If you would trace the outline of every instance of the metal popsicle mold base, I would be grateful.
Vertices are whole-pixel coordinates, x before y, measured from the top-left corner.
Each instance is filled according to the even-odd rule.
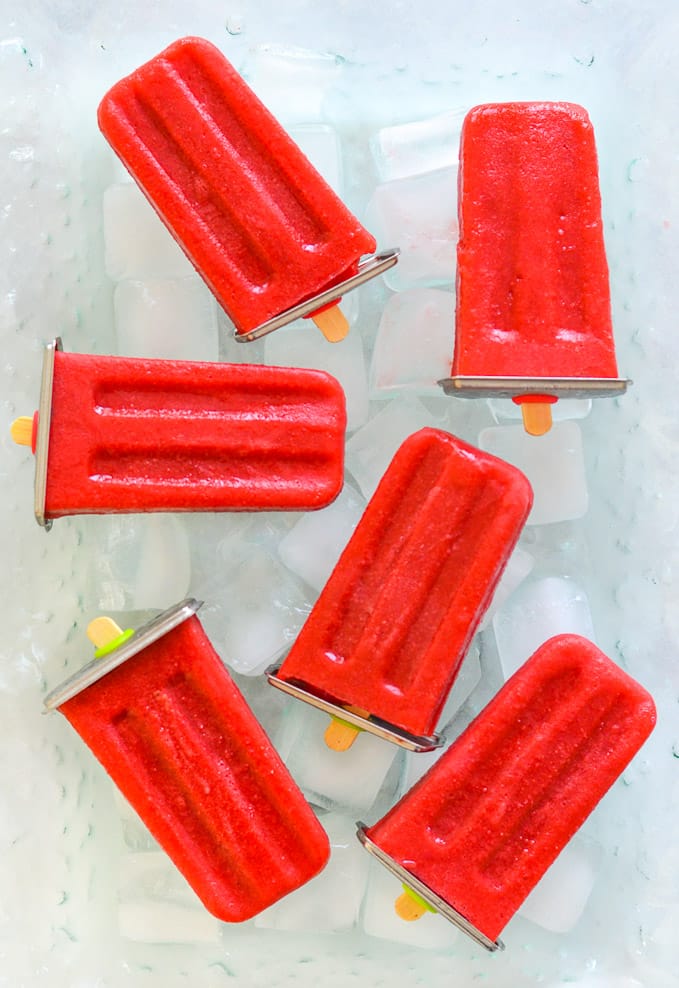
[[[393,725],[372,716],[365,718],[342,705],[317,696],[308,690],[279,677],[278,673],[280,666],[275,665],[267,669],[265,674],[270,684],[285,693],[309,704],[333,717],[348,723],[362,731],[365,731],[408,750],[420,753],[434,750],[444,744],[444,739],[441,735],[421,736],[413,735]]]
[[[34,494],[34,515],[39,525],[49,531],[52,526],[52,520],[45,517],[49,438],[50,432],[55,356],[56,352],[63,349],[61,338],[57,337],[47,344],[44,351],[38,412],[38,426],[36,440]]]
[[[441,898],[430,888],[387,854],[367,836],[365,824],[358,820],[357,825],[357,837],[366,850],[378,860],[400,881],[411,889],[438,913],[469,936],[478,944],[491,952],[504,950],[505,946],[502,940],[493,941],[474,926],[461,914]]]
[[[458,375],[437,381],[446,395],[464,398],[510,398],[534,395],[544,395],[557,398],[583,398],[610,397],[622,395],[633,382],[626,378],[514,377]]]
[[[102,658],[92,660],[48,694],[43,701],[46,712],[54,710],[99,680],[150,645],[164,636],[195,614],[204,602],[192,598],[188,598],[163,612],[139,629],[123,644]]]
[[[255,341],[296,320],[311,315],[319,309],[339,300],[345,294],[386,271],[397,264],[400,248],[392,248],[376,254],[360,262],[356,274],[318,295],[287,310],[246,333],[240,333],[234,329],[234,338],[239,342],[243,343]]]

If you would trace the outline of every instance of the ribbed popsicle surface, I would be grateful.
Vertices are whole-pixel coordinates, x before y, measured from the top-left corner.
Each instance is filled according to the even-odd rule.
[[[460,154],[456,340],[452,374],[504,376],[618,377],[612,329],[608,269],[604,244],[596,149],[592,125],[584,108],[570,103],[508,103],[479,106],[468,113],[462,131]]]
[[[308,686],[313,693],[357,706],[414,734],[431,732],[467,648],[529,512],[533,496],[525,477],[517,469],[440,431],[425,428],[407,439],[396,455],[280,671],[281,678]]]
[[[324,866],[330,851],[325,833],[222,664],[194,616],[60,707],[211,912],[228,922],[244,921],[314,876]]]
[[[653,701],[647,692],[586,639],[566,634],[549,640],[525,663],[423,779],[367,834],[376,844],[439,895],[494,941],[536,883],[644,742],[656,721]]]
[[[79,513],[142,511],[297,509],[320,507],[332,501],[342,487],[346,415],[343,390],[335,379],[320,371],[270,367],[104,357],[56,352],[48,463],[46,510],[48,517]]]
[[[349,211],[221,53],[207,41],[185,37],[114,86],[99,105],[100,128],[174,236],[242,333],[355,273],[360,256],[375,251],[375,240]]]

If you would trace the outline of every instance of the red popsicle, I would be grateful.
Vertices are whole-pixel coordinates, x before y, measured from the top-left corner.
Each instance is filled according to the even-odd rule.
[[[301,698],[320,706],[327,702],[340,718],[380,734],[376,720],[386,722],[396,742],[415,740],[417,747],[427,750],[438,742],[431,735],[460,665],[526,519],[532,503],[532,491],[525,477],[516,468],[439,430],[424,429],[410,436],[400,447],[284,663],[271,681],[281,689],[305,691]]]
[[[597,159],[593,128],[585,109],[572,103],[520,102],[477,106],[468,113],[463,126],[460,151],[456,336],[451,381],[443,385],[452,393],[511,395],[522,404],[527,431],[538,434],[550,427],[551,413],[546,405],[561,396],[593,396],[623,392],[628,382],[618,378],[612,327],[608,270],[603,235]]]
[[[204,39],[189,37],[176,42],[113,87],[102,100],[98,114],[100,128],[160,216],[233,321],[238,334],[246,336],[282,314],[357,274],[361,256],[375,251],[375,241],[339,199],[218,49]],[[340,313],[338,325],[328,327],[329,338],[340,338],[346,333],[346,322]],[[332,319],[326,312],[319,320]]]
[[[26,425],[25,442],[32,439],[38,462],[36,478],[45,473],[41,508],[36,502],[36,515],[44,521],[69,514],[148,511],[299,510],[319,508],[331,502],[342,488],[346,416],[344,394],[337,380],[321,371],[238,364],[206,363],[67,354],[60,350],[58,341],[46,351],[46,366],[52,370],[43,381],[37,435],[29,420],[16,420]]]
[[[419,783],[381,820],[358,836],[429,905],[458,924],[490,950],[510,918],[648,737],[655,723],[655,707],[649,694],[587,639],[565,634],[548,640],[516,673]],[[399,899],[396,910],[413,918],[424,910]]]
[[[245,921],[315,876],[329,859],[329,842],[319,823],[214,650],[194,612],[200,604],[190,599],[166,612],[134,635],[127,631],[97,651],[100,656],[46,698],[47,709],[58,709],[66,716],[202,900],[207,909],[225,922]],[[108,636],[97,619],[91,633],[95,640]]]

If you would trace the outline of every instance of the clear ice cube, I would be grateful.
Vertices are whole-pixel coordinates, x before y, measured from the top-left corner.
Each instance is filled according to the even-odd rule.
[[[195,943],[218,942],[221,937],[221,923],[207,911],[194,892],[166,854],[160,850],[147,852],[123,854],[119,863],[119,890],[118,923],[120,935],[129,940],[150,943]]]
[[[318,171],[339,197],[342,193],[343,179],[340,141],[336,129],[326,124],[316,123],[294,125],[290,130],[290,135]]]
[[[519,909],[519,915],[549,931],[562,934],[568,932],[576,925],[585,909],[596,879],[596,874],[601,856],[601,848],[575,836],[565,847]]]
[[[389,396],[393,391],[405,390],[419,394],[441,396],[441,390],[437,382],[449,376],[454,342],[455,297],[452,293],[434,289],[414,289],[393,294],[388,300],[382,312],[373,354],[370,373],[371,394],[376,397]]]
[[[587,594],[572,580],[555,576],[525,583],[495,615],[492,623],[501,664],[506,679],[510,676],[548,639],[556,635],[570,633],[594,640],[594,631]]]
[[[445,285],[452,286],[455,279],[456,262],[457,220],[457,168],[446,168],[378,185],[367,208],[367,224],[380,244],[400,247],[399,262],[384,274],[384,279],[389,288],[396,291]]]
[[[367,881],[369,861],[356,838],[356,826],[352,819],[336,813],[329,813],[321,815],[321,822],[330,840],[331,854],[329,862],[318,876],[259,914],[255,919],[255,927],[262,929],[271,929],[290,932],[325,933],[344,933],[353,929],[356,924]]]
[[[216,361],[219,355],[216,304],[214,298],[202,280],[196,277],[177,279],[156,279],[144,281],[124,281],[117,284],[114,293],[115,328],[118,353],[125,356],[200,361]]]
[[[360,733],[350,748],[343,752],[332,751],[324,742],[324,733],[330,722],[329,715],[300,701],[292,703],[288,715],[276,740],[276,745],[297,783],[312,803],[323,808],[359,814],[370,809],[377,798],[399,750],[398,746],[382,740],[367,732]]]
[[[133,183],[122,183],[110,186],[104,191],[103,210],[106,272],[115,281],[130,279],[180,278],[195,275],[194,268],[137,185]]]
[[[360,519],[365,507],[365,500],[350,484],[346,484],[338,497],[328,508],[304,514],[280,543],[278,549],[280,557],[284,564],[318,592],[322,589]]]
[[[350,433],[358,428],[368,419],[369,403],[366,363],[360,334],[354,327],[341,343],[329,343],[311,321],[305,320],[294,325],[283,328],[267,336],[265,342],[265,360],[267,364],[290,367],[315,368],[329,373],[339,381],[345,393],[347,410],[347,429]],[[348,316],[349,311],[343,299],[342,306],[344,314]],[[347,301],[356,293],[351,293]]]
[[[424,119],[403,123],[383,128],[375,134],[370,143],[373,156],[380,179],[385,182],[457,165],[460,133],[465,110],[454,110]]]
[[[414,396],[402,400],[389,402],[383,409],[349,439],[346,446],[346,464],[348,470],[356,481],[366,499],[370,498],[400,445],[412,434],[425,426],[440,427],[441,420]]]
[[[141,515],[113,515],[97,516],[89,520],[90,534],[97,551],[91,555],[85,598],[86,608],[104,611],[138,611],[167,608],[182,600],[187,594],[191,577],[190,551],[187,532],[182,519],[173,514],[149,513]]]
[[[533,489],[534,503],[527,524],[539,525],[581,518],[588,510],[588,490],[583,450],[581,430],[575,421],[555,422],[548,434],[538,437],[528,435],[521,426],[498,426],[483,430],[479,437],[479,447],[515,465],[526,475]]]
[[[535,559],[531,554],[521,547],[517,546],[510,557],[494,593],[490,604],[480,625],[480,631],[489,626],[495,614],[500,610],[515,591],[530,574],[535,564]]]
[[[334,55],[291,46],[264,44],[251,49],[242,68],[243,75],[256,94],[274,115],[285,125],[314,122],[322,119],[324,99],[329,88],[336,82],[341,70],[341,60]]]
[[[200,596],[205,598],[205,604],[201,611],[201,620],[216,649],[227,664],[238,673],[245,675],[259,675],[288,649],[308,614],[311,605],[307,590],[280,562],[268,549],[253,544],[247,548],[236,544],[225,546],[223,569],[201,584]]]

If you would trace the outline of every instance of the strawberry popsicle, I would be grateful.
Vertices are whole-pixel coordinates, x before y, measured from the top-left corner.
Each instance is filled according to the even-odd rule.
[[[308,881],[322,869],[329,857],[329,842],[320,824],[241,695],[194,615],[200,603],[189,599],[167,611],[139,631],[122,633],[107,617],[94,620],[87,631],[98,646],[95,659],[49,695],[44,704],[64,714],[191,885],[209,911],[226,922],[243,922]]]
[[[278,672],[269,674],[272,684],[336,715],[325,741],[339,750],[348,747],[360,728],[416,750],[429,750],[441,742],[431,733],[475,631],[521,531],[532,504],[532,491],[525,477],[516,468],[439,430],[425,428],[410,436],[398,450],[297,639]]]
[[[646,740],[656,721],[652,697],[588,640],[571,634],[550,639],[522,666],[417,785],[380,821],[366,830],[359,828],[359,838],[387,867],[403,879],[406,890],[396,906],[401,917],[414,920],[428,907],[443,914],[489,949],[496,949],[499,934],[550,865]]]
[[[36,516],[42,524],[68,514],[153,511],[298,510],[319,508],[332,502],[342,488],[344,440],[346,419],[344,393],[335,378],[316,370],[67,354],[57,340],[46,349],[39,411],[34,418],[17,419],[11,431],[16,441],[30,444],[36,454]]]
[[[603,234],[597,158],[593,128],[585,109],[570,103],[520,102],[477,106],[469,112],[463,125],[460,152],[456,336],[451,379],[441,382],[447,393],[473,397],[478,395],[511,397],[521,405],[526,429],[534,435],[547,431],[551,423],[550,405],[560,397],[591,397],[623,393],[629,382],[618,377],[613,338],[608,271]]]
[[[349,326],[334,304],[346,291],[394,264],[398,251],[391,251],[359,266],[360,257],[375,251],[375,240],[342,203],[304,155],[217,48],[201,38],[188,37],[179,40],[117,84],[104,97],[97,111],[100,129],[236,326],[236,338],[252,340],[302,315],[310,315],[331,340],[341,339]]]

